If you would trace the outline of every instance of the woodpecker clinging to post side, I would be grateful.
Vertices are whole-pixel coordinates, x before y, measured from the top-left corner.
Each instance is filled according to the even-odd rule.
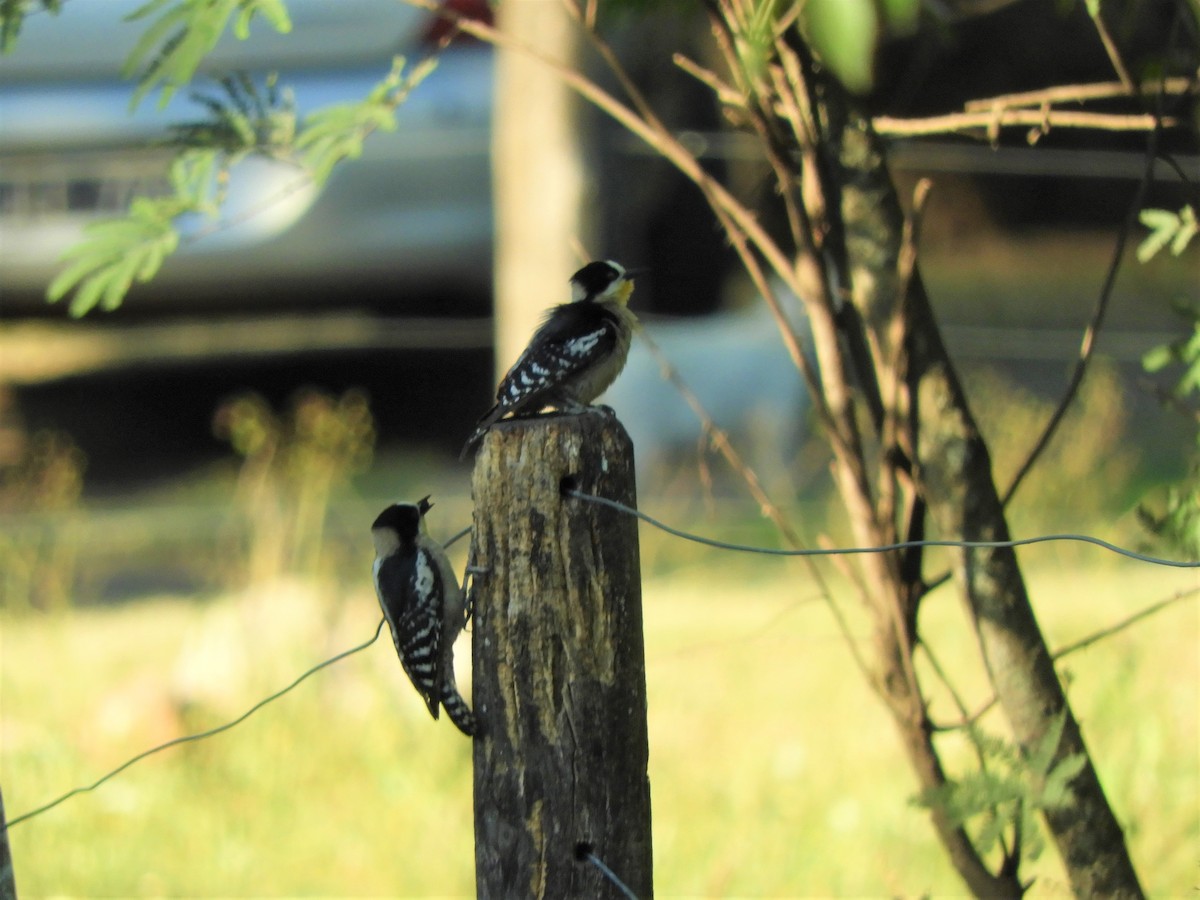
[[[480,419],[462,454],[475,447],[489,428],[504,415],[538,411],[546,406],[555,406],[572,413],[581,411],[608,388],[624,368],[637,318],[627,307],[634,283],[629,272],[612,260],[590,262],[570,278],[573,301],[553,307],[497,390],[495,405]]]
[[[372,524],[372,536],[376,552],[373,573],[377,594],[403,668],[427,704],[434,719],[439,718],[439,706],[444,706],[450,719],[466,735],[476,734],[477,721],[456,687],[453,666],[453,643],[466,624],[466,598],[442,546],[427,535],[423,518],[432,505],[427,496],[416,504],[400,503],[387,507]]]

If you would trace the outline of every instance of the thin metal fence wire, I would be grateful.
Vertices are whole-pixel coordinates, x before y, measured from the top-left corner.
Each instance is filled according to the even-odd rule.
[[[611,499],[565,487],[562,495],[609,508],[634,517],[674,537],[722,550],[778,556],[830,556],[888,552],[916,547],[980,548],[1014,548],[1048,542],[1074,542],[1091,544],[1121,556],[1150,564],[1187,569],[1200,568],[1200,561],[1171,560],[1141,553],[1089,535],[1066,533],[1000,541],[973,541],[944,539],[907,541],[872,547],[794,549],[761,547],[728,542],[702,536],[676,528],[637,509]],[[287,694],[316,673],[374,644],[380,634],[385,620],[381,619],[372,637],[364,643],[342,652],[310,668],[285,687],[258,702],[237,718],[206,731],[173,739],[137,754],[89,785],[78,787],[41,806],[0,824],[1,832],[51,810],[72,797],[92,791],[140,761],[172,747],[213,737],[240,724],[262,708]],[[608,867],[588,849],[585,854],[581,848],[581,859],[594,865],[628,897],[637,899]],[[470,525],[455,534],[443,544],[448,547],[471,532]]]
[[[172,747],[209,738],[228,730],[240,724],[262,708],[287,694],[316,673],[348,657],[372,646],[378,638],[386,620],[381,618],[371,638],[365,642],[325,660],[307,670],[286,686],[258,702],[237,718],[214,728],[194,734],[175,738],[137,754],[89,785],[78,787],[37,808],[1,823],[0,833],[54,808],[72,797],[95,790],[106,782],[140,761]],[[444,542],[444,546],[448,547],[468,534],[471,530],[469,525]]]
[[[727,542],[687,532],[669,525],[641,511],[614,500],[568,488],[563,491],[564,495],[613,509],[635,517],[670,535],[707,546],[730,551],[794,557],[834,556],[889,552],[918,547],[943,547],[969,549],[1012,548],[1051,542],[1077,542],[1091,544],[1125,557],[1152,564],[1178,568],[1200,568],[1200,561],[1170,560],[1140,553],[1093,536],[1073,533],[1051,534],[1018,539],[983,541],[940,539],[904,541],[869,547],[784,549],[771,548]]]
[[[608,881],[629,900],[638,900],[636,895],[616,874],[603,860],[596,855],[591,845],[585,842],[577,845],[575,856],[578,861],[591,863],[599,872]]]
[[[141,752],[89,785],[78,787],[39,807],[7,821],[0,826],[1,832],[50,810],[74,796],[93,791],[120,773],[142,760],[174,746],[197,741],[217,735],[240,724],[265,706],[285,695],[315,673],[371,646],[378,638],[385,620],[381,618],[373,636],[366,642],[336,655],[310,668],[285,687],[256,703],[237,718],[214,728],[194,734],[178,737]]]

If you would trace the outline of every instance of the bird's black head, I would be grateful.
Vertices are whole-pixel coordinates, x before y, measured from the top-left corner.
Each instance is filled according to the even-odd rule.
[[[570,279],[574,301],[596,300],[611,292],[629,278],[624,267],[613,260],[591,262],[576,272]]]
[[[372,525],[372,530],[387,529],[394,531],[400,540],[414,540],[420,531],[422,517],[433,505],[427,496],[415,504],[403,503],[392,504],[380,513]]]

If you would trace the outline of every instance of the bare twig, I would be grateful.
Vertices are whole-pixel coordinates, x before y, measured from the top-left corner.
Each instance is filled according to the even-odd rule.
[[[1172,596],[1157,602],[1125,618],[1110,626],[1098,630],[1058,649],[1052,655],[1056,662],[1067,656],[1108,638],[1114,636],[1156,613],[1177,603],[1200,594],[1200,587],[1180,591]]]
[[[1081,103],[1093,100],[1110,99],[1126,96],[1128,92],[1125,85],[1120,82],[1098,82],[1072,85],[1062,85],[1031,91],[1006,94],[969,101],[964,104],[964,110],[969,112],[991,110],[998,108],[1041,107],[1047,104]],[[1139,86],[1140,93],[1151,96],[1184,94],[1197,90],[1195,79],[1180,77],[1145,81]]]
[[[1103,130],[1146,130],[1153,127],[1152,117],[1092,113],[1052,109],[1056,105],[1126,97],[1131,92],[1120,81],[1056,86],[1049,88],[966,101],[962,111],[931,117],[915,118],[875,117],[873,124],[877,132],[896,136],[914,136],[985,128],[1006,127],[1042,126],[1046,124],[1046,107],[1052,108],[1048,125],[1055,127],[1092,128]],[[673,60],[680,69],[708,86],[723,105],[740,109],[745,109],[745,94],[689,58],[677,53]],[[1146,81],[1136,88],[1143,94],[1181,95],[1198,90],[1196,81],[1190,78],[1173,77]],[[1174,120],[1164,120],[1164,125],[1179,124]]]
[[[753,213],[738,201],[700,165],[698,161],[655,115],[610,48],[596,32],[589,31],[590,39],[638,109],[636,113],[624,106],[583,76],[539,55],[531,49],[525,50],[547,64],[580,94],[606,112],[670,161],[701,190],[772,313],[793,363],[801,373],[814,400],[819,421],[835,447],[850,450],[845,432],[829,409],[815,369],[804,353],[800,336],[782,307],[764,271],[759,254],[789,290],[811,309],[832,310],[823,272],[816,272],[804,277],[762,227]],[[462,28],[477,27],[492,32],[496,38],[503,37],[499,32],[466,20]],[[802,284],[810,285],[808,291],[802,290]],[[518,46],[506,38],[506,45]],[[427,0],[408,0],[421,4]]]
[[[745,97],[717,76],[714,72],[702,66],[683,54],[677,53],[673,55],[673,63],[683,71],[695,78],[710,89],[721,104],[745,110]]]
[[[697,159],[680,140],[660,125],[657,129],[586,76],[535,47],[519,40],[494,27],[444,8],[435,0],[403,0],[410,5],[435,12],[453,21],[459,30],[495,46],[520,52],[544,65],[572,89],[646,143],[697,185],[717,212],[732,221],[780,279],[799,297],[808,300],[795,267],[770,237],[751,211],[733,197],[728,190],[704,170]],[[799,340],[794,334],[783,336],[794,359],[799,355]],[[773,310],[778,321],[787,321],[782,310]]]
[[[1050,655],[1055,663],[1072,654],[1118,634],[1147,618],[1182,601],[1200,594],[1200,587],[1178,591],[1173,595],[1150,605],[1109,626],[1097,630],[1071,643],[1059,648]],[[969,728],[999,702],[994,695],[974,712],[955,723],[935,726],[937,731],[951,731]]]
[[[779,507],[770,498],[753,468],[743,458],[730,441],[727,433],[717,424],[665,354],[643,329],[639,335],[659,364],[663,376],[679,393],[700,421],[712,444],[741,478],[763,514],[774,524],[789,545],[797,550],[807,545]],[[869,684],[876,686],[875,681],[845,616],[838,605],[819,567],[811,557],[807,560],[809,572],[822,598],[830,610],[847,644],[855,662]]]
[[[895,311],[890,320],[888,342],[891,348],[885,372],[892,378],[887,392],[880,435],[881,445],[886,448],[897,446],[903,431],[900,420],[902,411],[907,411],[907,404],[903,396],[904,379],[902,374],[906,342],[905,328],[907,307],[906,301],[916,266],[920,228],[925,206],[933,183],[928,179],[920,179],[914,189],[912,210],[906,219],[898,263],[899,284]],[[879,498],[880,520],[889,523],[895,528],[894,512],[896,508],[897,472],[894,463],[881,480]],[[911,458],[913,447],[904,447],[905,452]]]
[[[1099,1],[1094,2],[1088,2],[1084,4],[1096,28],[1099,37],[1104,48],[1126,94],[1132,95],[1136,92],[1136,87],[1123,60],[1114,40],[1103,19]]]
[[[1091,317],[1084,331],[1077,360],[1062,397],[1038,439],[1021,465],[1001,498],[1002,505],[1007,506],[1020,485],[1050,442],[1077,394],[1094,353],[1096,339],[1105,319],[1109,303],[1124,256],[1125,247],[1141,209],[1153,178],[1160,130],[1156,128],[1148,134],[1143,173],[1117,237],[1107,272]]]
[[[669,133],[640,89],[617,59],[615,53],[609,44],[601,38],[595,28],[594,16],[590,22],[580,11],[575,0],[564,0],[564,4],[568,12],[588,37],[593,47],[601,57],[609,69],[617,79],[618,83],[638,114],[655,132],[665,134]]]
[[[1174,118],[1157,119],[1149,114],[1114,114],[1046,109],[1020,109],[1003,108],[991,111],[954,113],[924,118],[904,119],[883,116],[873,119],[875,130],[880,134],[893,137],[957,133],[980,130],[990,134],[1000,129],[1015,127],[1034,127],[1044,130],[1055,128],[1073,128],[1112,131],[1152,131],[1161,123],[1161,127],[1174,127],[1180,123]]]

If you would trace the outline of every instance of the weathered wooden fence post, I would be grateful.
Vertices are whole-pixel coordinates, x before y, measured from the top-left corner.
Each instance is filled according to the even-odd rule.
[[[474,743],[474,799],[477,895],[482,898],[602,898],[622,895],[585,856],[590,850],[640,899],[652,896],[652,862],[645,677],[637,523],[634,517],[563,495],[565,485],[635,506],[632,445],[623,427],[612,416],[590,413],[501,422],[486,435],[476,459],[473,479],[475,564],[488,570],[477,579],[473,627],[473,704],[485,732]]]

